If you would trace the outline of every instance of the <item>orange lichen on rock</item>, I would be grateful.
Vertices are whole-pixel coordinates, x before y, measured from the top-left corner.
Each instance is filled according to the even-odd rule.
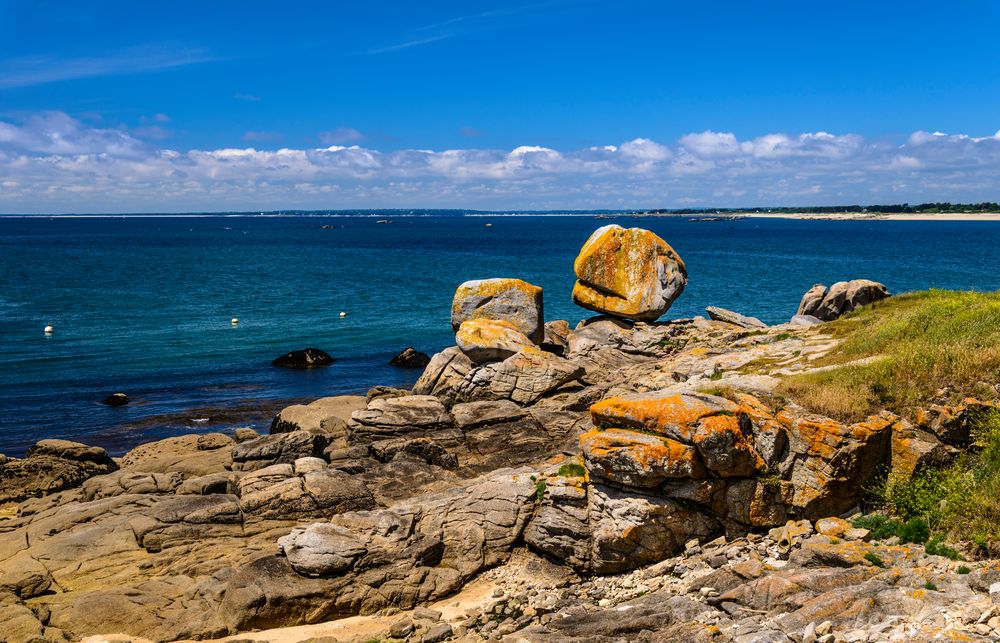
[[[673,440],[622,429],[594,430],[580,435],[581,450],[590,473],[604,479],[632,486],[645,488],[657,486],[669,478],[704,478],[705,471],[695,448]]]
[[[573,290],[573,299],[575,303],[591,310],[631,319],[651,321],[663,314],[682,291],[687,281],[686,267],[675,251],[662,239],[650,231],[638,228],[625,229],[614,224],[597,229],[582,247],[574,263],[574,270],[578,280]]]
[[[488,319],[509,322],[533,341],[540,344],[544,336],[543,289],[519,279],[509,278],[496,278],[491,279],[466,281],[457,288],[452,302],[451,321],[453,330],[458,332],[463,322],[476,319]]]
[[[624,427],[653,432],[686,443],[691,443],[697,422],[703,418],[722,413],[734,413],[737,409],[736,405],[723,398],[708,395],[668,394],[654,392],[607,398],[591,406],[590,411],[594,425],[601,427]]]
[[[754,448],[751,435],[748,430],[749,419],[745,416],[729,415],[716,415],[701,419],[693,436],[693,440],[707,468],[714,474],[720,477],[740,477],[751,476],[765,468],[765,463]]]
[[[462,323],[456,336],[456,342],[460,350],[475,362],[479,362],[505,359],[523,349],[534,346],[532,342],[510,322],[487,319],[474,319]]]

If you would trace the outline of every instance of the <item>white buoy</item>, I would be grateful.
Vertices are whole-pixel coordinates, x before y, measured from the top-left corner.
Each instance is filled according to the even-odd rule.
[[[238,325],[239,321],[238,318],[234,317],[233,319],[232,317],[231,324],[234,326]]]
[[[342,310],[339,314],[340,317],[343,318],[347,316],[347,313],[343,311]]]
[[[44,333],[47,334],[52,334],[54,330],[53,326],[51,325],[46,325],[44,329]]]

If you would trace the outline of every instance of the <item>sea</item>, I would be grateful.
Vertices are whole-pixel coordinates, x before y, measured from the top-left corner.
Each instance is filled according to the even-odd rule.
[[[103,446],[116,456],[144,441],[185,433],[252,427],[265,433],[275,412],[286,405],[338,394],[361,394],[374,385],[411,386],[420,372],[388,365],[391,358],[407,346],[432,354],[454,343],[448,316],[455,287],[469,278],[517,277],[543,287],[546,320],[565,319],[573,325],[592,314],[572,304],[573,260],[592,230],[611,223],[648,228],[668,241],[686,262],[690,283],[664,318],[703,316],[705,306],[721,306],[774,323],[788,321],[810,285],[864,277],[883,282],[894,293],[930,288],[993,290],[1000,288],[1000,222],[852,221],[604,215],[466,215],[432,211],[414,215],[403,213],[187,216],[0,217],[0,453],[19,457],[40,438],[62,438]],[[296,372],[271,366],[274,357],[302,347],[322,348],[337,360],[328,368]],[[125,392],[132,401],[123,407],[106,407],[100,401],[113,392]]]

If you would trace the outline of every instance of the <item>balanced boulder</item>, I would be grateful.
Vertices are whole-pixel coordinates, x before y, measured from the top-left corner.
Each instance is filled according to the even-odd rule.
[[[460,350],[474,362],[478,363],[502,360],[513,355],[524,348],[534,346],[533,342],[513,324],[509,322],[480,318],[466,321],[462,323],[456,334],[456,343]]]
[[[578,280],[573,289],[573,301],[586,309],[633,320],[654,321],[667,311],[673,302],[682,292],[687,282],[686,267],[677,253],[662,239],[650,231],[638,228],[625,229],[614,224],[597,229],[583,246],[574,263],[574,270]]]
[[[847,282],[837,282],[828,289],[823,284],[816,284],[806,292],[801,301],[796,315],[810,315],[824,321],[831,321],[857,308],[888,298],[890,294],[886,286],[880,283],[864,279],[857,279]]]
[[[456,291],[452,304],[451,321],[453,331],[457,332],[463,323],[470,320],[483,319],[508,322],[535,343],[542,343],[544,335],[543,292],[541,288],[519,279],[507,278],[466,281]]]

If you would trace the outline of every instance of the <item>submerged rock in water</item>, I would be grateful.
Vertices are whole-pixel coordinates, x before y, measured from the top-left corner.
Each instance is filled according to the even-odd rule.
[[[463,323],[470,320],[484,319],[507,322],[535,343],[541,343],[544,337],[543,289],[519,279],[507,278],[466,281],[459,286],[454,296],[451,314],[452,331],[458,332]]]
[[[667,311],[673,302],[682,292],[687,282],[686,267],[677,253],[662,239],[650,231],[638,228],[623,229],[615,224],[597,229],[585,243],[574,263],[574,270],[578,280],[573,290],[573,301],[585,308],[610,315],[634,320],[653,321]]]
[[[334,361],[333,357],[324,351],[316,348],[307,348],[305,349],[292,351],[272,361],[272,365],[278,367],[297,369],[304,369],[329,366]]]
[[[430,356],[425,353],[418,351],[412,347],[408,347],[389,361],[390,365],[407,368],[422,368],[428,365],[430,361]]]
[[[102,399],[102,404],[114,407],[126,405],[131,401],[125,393],[118,392],[110,395],[103,400]]]
[[[847,282],[837,282],[828,289],[823,284],[817,284],[807,291],[801,300],[797,315],[811,315],[823,321],[831,321],[857,308],[888,298],[890,294],[886,286],[880,283],[865,279],[857,279]]]

